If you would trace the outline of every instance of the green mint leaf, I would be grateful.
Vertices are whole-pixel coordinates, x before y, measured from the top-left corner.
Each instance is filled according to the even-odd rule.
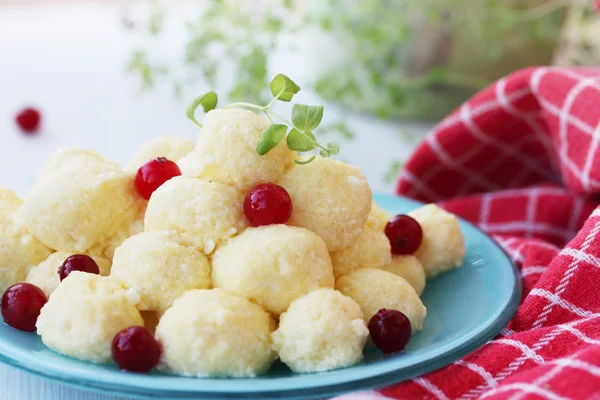
[[[327,150],[320,150],[319,154],[320,154],[321,157],[326,158],[330,157],[331,156],[331,152],[330,154]]]
[[[263,132],[259,141],[256,148],[257,153],[262,156],[266,154],[281,142],[281,140],[285,137],[287,130],[287,126],[279,124],[272,124]]]
[[[283,101],[288,102],[292,99],[293,95],[300,91],[300,87],[287,76],[282,74],[278,74],[270,83],[271,94],[272,92],[273,96],[279,96],[279,100]]]
[[[294,160],[295,163],[301,165],[305,165],[315,160],[316,156],[315,155],[310,158],[306,160]]]
[[[292,111],[292,121],[295,127],[299,129],[306,132],[311,131],[317,127],[320,123],[322,119],[323,115],[323,106],[311,106],[300,104],[294,104]]]
[[[327,145],[328,152],[332,155],[335,155],[339,153],[339,147],[337,144],[329,143]]]
[[[217,94],[213,92],[208,92],[202,96],[198,97],[191,102],[188,107],[186,113],[187,117],[199,126],[202,127],[202,125],[196,120],[195,115],[196,110],[201,104],[205,113],[216,107],[218,99]]]
[[[287,137],[287,144],[289,149],[292,150],[301,152],[310,151],[316,148],[316,144],[312,138],[296,129],[292,129],[289,133]]]

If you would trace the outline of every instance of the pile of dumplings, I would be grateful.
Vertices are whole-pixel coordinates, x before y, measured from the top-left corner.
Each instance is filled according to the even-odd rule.
[[[174,135],[159,138],[142,147],[125,168],[91,151],[69,148],[58,150],[49,160],[23,201],[9,190],[0,190],[0,290],[18,282],[28,282],[40,287],[49,298],[37,321],[37,333],[45,345],[60,354],[95,363],[111,363],[111,340],[122,329],[140,324],[151,330],[163,348],[158,369],[171,374],[201,377],[253,377],[266,372],[277,358],[295,372],[319,372],[350,366],[361,361],[369,333],[367,322],[381,308],[401,310],[409,319],[414,333],[422,328],[427,311],[420,298],[427,280],[461,264],[466,250],[456,217],[430,203],[410,213],[423,227],[423,243],[414,255],[394,256],[383,228],[392,216],[373,203],[369,184],[358,168],[335,160],[319,158],[304,166],[293,162],[300,157],[282,142],[263,157],[254,148],[269,121],[250,111],[239,109],[219,109],[208,112],[197,143]],[[252,188],[268,181],[284,187],[292,198],[293,212],[288,223],[251,227],[243,211],[243,199]],[[139,167],[159,155],[177,163],[183,173],[160,186],[147,201],[140,197],[132,183]],[[72,254],[88,254],[99,265],[100,275],[74,271],[61,282],[56,269]]]

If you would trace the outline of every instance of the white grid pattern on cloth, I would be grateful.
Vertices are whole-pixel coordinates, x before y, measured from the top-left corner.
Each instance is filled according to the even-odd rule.
[[[533,381],[531,384],[539,387],[552,379],[566,368],[570,367],[582,370],[594,376],[600,377],[600,368],[586,362],[576,359],[579,354],[577,353],[565,358],[554,360],[548,364],[554,365],[554,367],[550,369]],[[523,390],[510,397],[508,400],[520,400],[530,392]]]
[[[569,256],[579,261],[583,261],[595,267],[600,268],[600,258],[594,256],[581,250],[572,248],[567,248],[561,253],[564,255]]]
[[[426,139],[429,144],[431,149],[439,160],[456,171],[460,172],[467,180],[472,181],[482,186],[485,190],[492,191],[500,189],[500,186],[490,181],[483,175],[478,173],[474,173],[474,171],[466,168],[462,162],[449,156],[445,149],[438,143],[436,136],[430,136]]]
[[[540,274],[544,273],[547,269],[547,266],[528,266],[521,269],[521,276],[524,277],[535,274]]]
[[[588,311],[576,306],[570,302],[563,299],[557,294],[548,291],[540,288],[535,288],[529,292],[529,296],[536,296],[541,297],[549,301],[548,302],[545,307],[540,316],[546,312],[546,316],[549,313],[545,311],[555,305],[559,305],[564,309],[581,317],[590,317],[594,315],[592,312]],[[534,323],[534,328],[538,328],[542,325],[539,323]],[[542,318],[538,318],[537,322]],[[564,291],[563,289],[561,293]]]
[[[481,366],[480,365],[462,360],[458,360],[454,364],[463,366],[471,370],[476,373],[491,387],[497,386],[497,384],[494,380],[492,375]]]
[[[559,134],[560,146],[559,157],[563,165],[576,175],[581,175],[580,168],[568,157],[568,147],[566,143],[567,131],[569,124],[593,136],[595,129],[585,122],[571,115],[569,111],[572,104],[583,89],[590,87],[600,91],[600,86],[595,81],[600,77],[586,77],[571,71],[550,67],[548,68],[538,68],[532,75],[530,79],[531,88],[519,89],[507,95],[503,92],[505,84],[500,81],[500,93],[496,86],[496,98],[483,102],[469,111],[471,119],[491,111],[498,107],[503,107],[503,104],[509,104],[533,92],[542,106],[552,114],[559,117]],[[413,183],[419,182],[419,188],[436,202],[441,197],[423,181],[429,180],[445,167],[455,167],[465,162],[464,158],[448,161],[448,157],[441,159],[440,155],[441,145],[432,139],[438,132],[465,121],[462,106],[459,111],[444,120],[426,139],[430,144],[432,149],[440,159],[439,168],[432,168],[429,174],[425,174],[421,180],[411,174],[403,173],[402,177]],[[576,79],[582,80],[572,88],[562,109],[544,99],[539,93],[539,82],[545,74],[550,72],[556,73]],[[588,176],[586,181],[588,186],[600,187],[600,182]],[[540,138],[547,135],[541,135],[536,129],[530,124],[536,136]],[[532,120],[528,113],[523,113],[523,121]],[[466,176],[468,181],[472,179],[466,171],[460,170],[462,174]],[[501,99],[497,98],[499,93],[504,95]],[[492,190],[487,186],[482,184],[488,190]],[[583,86],[575,90],[578,85]],[[488,140],[490,136],[484,135]],[[464,125],[469,128],[466,122]],[[448,156],[444,151],[443,155]],[[481,177],[477,177],[479,182]]]
[[[524,261],[524,257],[521,252],[521,250],[528,246],[532,245],[538,248],[543,248],[554,251],[558,253],[559,249],[552,245],[541,241],[537,241],[533,244],[529,243],[525,240],[522,241],[516,238],[504,239],[499,237],[495,237],[495,240],[499,242],[504,249],[508,252],[510,257],[513,262],[517,263],[521,263]],[[509,239],[514,239],[514,241],[518,241],[522,242],[515,248],[512,248],[512,241]]]
[[[417,192],[413,189],[418,189],[423,193],[430,199],[433,201],[437,201],[443,197],[437,193],[433,190],[426,184],[425,185],[424,180],[418,179],[411,173],[407,170],[403,168],[403,172],[401,174],[401,179],[411,182],[413,185],[408,193],[406,193],[409,197],[414,196]]]
[[[588,322],[593,318],[600,318],[600,314],[593,314],[590,318],[575,320],[568,323],[559,325],[555,327],[536,342],[530,349],[535,354],[551,342],[562,333],[567,332],[574,333],[567,328],[573,328],[582,323]],[[523,352],[519,357],[515,358],[511,363],[497,374],[493,379],[497,383],[508,377],[522,366],[528,358]],[[477,397],[490,388],[486,383],[471,389],[460,397],[460,400],[472,399]],[[490,343],[493,344],[498,342],[495,340]],[[501,340],[505,339],[497,339]]]
[[[413,379],[414,383],[415,382],[421,386],[436,397],[436,399],[441,400],[449,400],[449,398],[436,386],[424,377],[418,377]]]
[[[560,297],[567,287],[571,277],[572,277],[580,264],[580,260],[574,257],[555,290],[554,296],[557,298],[547,298],[548,302],[532,326],[532,328],[538,328],[545,322],[552,309],[555,304],[560,304],[553,300],[562,300]],[[581,252],[587,252],[590,246],[600,231],[600,224],[596,224],[587,235],[581,247]],[[594,218],[598,211],[598,209],[596,209],[590,218]]]
[[[590,175],[595,153],[596,153],[600,144],[600,121],[596,128],[592,137],[592,141],[590,147],[588,151],[582,172],[581,179],[584,190],[588,191],[591,189],[590,184]]]
[[[549,400],[573,400],[565,397],[560,396],[549,390],[527,383],[512,383],[514,384],[504,385],[489,391],[481,396],[480,399],[486,398],[496,394],[502,393],[507,391],[516,390],[524,391],[528,394],[534,394]]]
[[[537,223],[532,220],[529,221],[513,221],[502,223],[493,223],[481,224],[480,227],[488,233],[491,234],[497,234],[508,233],[518,231],[525,231],[527,238],[531,238],[534,233],[540,234],[544,234],[566,241],[570,240],[573,236],[573,232],[545,223]]]
[[[588,124],[571,116],[570,109],[580,93],[587,88],[594,88],[600,92],[600,87],[596,82],[597,77],[587,77],[567,70],[554,68],[539,68],[533,73],[530,81],[532,89],[541,105],[552,114],[559,118],[559,134],[560,146],[559,156],[562,162],[571,172],[577,176],[581,175],[581,171],[577,165],[572,161],[568,155],[568,143],[567,138],[569,123],[584,132],[593,135],[595,130]],[[539,82],[545,74],[551,72],[557,73],[579,81],[571,89],[567,95],[562,109],[542,98],[539,94]],[[594,184],[596,188],[600,187],[600,182],[592,179],[588,177],[588,185]]]
[[[460,113],[461,119],[465,127],[470,134],[481,141],[481,142],[492,146],[501,153],[508,156],[516,156],[531,170],[536,172],[550,180],[554,180],[554,175],[548,171],[548,169],[531,160],[527,155],[522,153],[518,147],[507,144],[482,131],[474,122],[471,110],[469,103],[464,103],[460,109]]]
[[[442,197],[424,182],[429,180],[447,166],[454,166],[446,163],[441,159],[439,164],[430,170],[429,173],[425,174],[422,179],[418,179],[404,168],[400,178],[410,181],[421,189],[431,200],[437,201]],[[494,99],[481,103],[477,107],[472,109],[470,114],[471,118],[475,118],[493,110],[499,107],[498,99]],[[432,145],[428,139],[434,137],[440,131],[461,123],[462,121],[460,114],[453,114],[440,123],[436,129],[425,139]],[[523,88],[515,91],[506,96],[505,99],[508,103],[518,100],[531,93],[530,88]],[[459,163],[463,164],[478,153],[480,149],[474,148],[455,161]]]
[[[508,345],[516,348],[521,351],[525,358],[535,362],[537,364],[544,364],[545,361],[543,357],[539,356],[536,351],[519,341],[510,339],[503,338],[494,341],[494,343]]]
[[[523,120],[531,129],[534,132],[536,137],[544,147],[550,166],[556,176],[560,174],[559,168],[555,161],[555,157],[552,140],[549,134],[540,125],[535,118],[538,114],[538,113],[523,112],[514,107],[506,94],[506,78],[501,78],[497,83],[495,87],[495,94],[499,105],[508,113]]]
[[[521,367],[525,363],[528,358],[524,353],[515,359],[506,367],[497,374],[494,379],[497,383],[509,376]],[[534,346],[532,350],[535,352],[539,350],[552,341],[562,332],[558,330],[553,330],[546,335],[538,342]],[[471,389],[459,399],[472,399],[477,397],[487,390],[491,389],[487,384],[483,384]]]
[[[479,174],[486,175],[504,163],[511,156],[505,153],[495,157],[491,162],[484,166],[479,170]],[[525,179],[533,172],[529,169],[523,168],[519,173],[515,175],[508,185],[510,187],[516,187],[522,184]],[[466,180],[456,191],[455,195],[460,196],[468,194],[473,185],[473,181]],[[536,140],[536,138],[530,136],[526,136],[511,145],[517,149]]]

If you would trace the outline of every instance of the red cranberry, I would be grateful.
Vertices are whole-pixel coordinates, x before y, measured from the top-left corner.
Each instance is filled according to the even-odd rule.
[[[284,188],[278,185],[271,183],[266,183],[255,186],[246,196],[244,202],[244,212],[246,217],[249,221],[251,226],[258,226],[274,224],[285,224],[291,216],[293,208],[290,196]]]
[[[155,367],[159,360],[161,351],[160,346],[150,331],[141,326],[134,326],[121,330],[114,338],[112,342],[112,356],[114,360],[121,369],[134,372],[146,372]]]
[[[421,246],[423,234],[420,224],[413,218],[407,215],[395,215],[387,224],[385,228],[385,233],[389,240],[391,245],[392,253],[399,255],[413,254]]]
[[[378,349],[384,353],[394,353],[404,350],[411,337],[411,325],[409,320],[401,311],[390,309],[381,309],[369,320],[368,327],[372,340]]]
[[[1,312],[5,323],[12,327],[23,331],[32,332],[36,331],[36,322],[42,308],[47,301],[46,294],[38,287],[28,283],[18,283],[9,287],[3,294],[1,304]]]
[[[16,123],[20,127],[22,131],[28,134],[32,134],[37,132],[40,124],[41,118],[40,112],[33,108],[25,108],[18,113],[15,118]]]
[[[58,273],[61,281],[65,279],[72,271],[79,271],[94,274],[100,274],[99,268],[97,264],[94,259],[86,255],[80,254],[75,254],[68,257],[58,269]]]
[[[159,157],[150,161],[141,167],[138,170],[135,180],[135,186],[140,195],[148,201],[154,191],[167,181],[174,177],[179,176],[182,174],[180,169],[176,163],[164,157]]]

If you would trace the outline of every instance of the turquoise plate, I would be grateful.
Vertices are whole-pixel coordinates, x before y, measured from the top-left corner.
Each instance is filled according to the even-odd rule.
[[[370,345],[365,350],[365,361],[349,368],[322,373],[302,375],[293,373],[280,363],[275,364],[267,375],[254,379],[198,379],[164,375],[159,373],[141,374],[125,373],[110,365],[95,365],[64,357],[45,348],[38,336],[17,331],[0,323],[0,361],[36,375],[76,387],[113,394],[148,398],[199,399],[231,399],[236,398],[261,399],[277,398],[294,399],[323,398],[350,391],[379,387],[401,381],[442,367],[462,357],[490,340],[506,325],[517,309],[521,292],[520,278],[517,271],[505,253],[486,235],[469,223],[461,222],[461,227],[466,239],[467,252],[463,267],[441,275],[428,283],[422,298],[428,310],[423,329],[412,338],[404,354],[384,356]],[[382,207],[393,213],[405,213],[421,205],[407,199],[386,195],[378,195],[374,198]]]

